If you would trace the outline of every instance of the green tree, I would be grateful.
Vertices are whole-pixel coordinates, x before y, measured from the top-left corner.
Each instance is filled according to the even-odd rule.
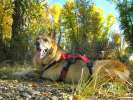
[[[15,0],[13,1],[14,7],[14,13],[12,15],[13,20],[12,29],[12,36],[11,41],[12,39],[11,48],[12,53],[11,55],[11,59],[17,60],[24,59],[27,46],[26,48],[26,45],[23,43],[27,43],[26,42],[25,38],[26,40],[25,34],[26,36],[25,32],[26,24],[26,17],[25,15],[28,8],[31,4],[31,1],[23,0]]]
[[[49,13],[51,17],[51,33],[53,36],[54,39],[56,37],[56,33],[59,32],[60,32],[60,26],[61,13],[62,9],[60,4],[53,4],[53,5],[49,7]],[[62,33],[60,33],[60,34],[61,34]],[[60,36],[60,38],[61,38],[61,37]],[[60,41],[60,40],[59,39],[59,41]]]
[[[68,48],[70,52],[74,52],[72,53],[76,52],[75,49],[78,45],[78,41],[77,37],[78,39],[77,34],[77,30],[78,24],[76,20],[76,14],[74,10],[75,10],[75,7],[74,2],[72,2],[68,1],[64,6],[63,11],[63,15],[62,13],[63,17],[63,23],[64,31],[65,35],[64,33],[65,40],[63,41],[67,42],[66,48]]]
[[[133,35],[133,1],[131,0],[108,0],[110,1],[114,1],[112,2],[116,5],[116,9],[117,8],[119,12],[119,16],[121,24],[121,29],[124,30],[123,33],[126,39],[129,43],[130,47],[132,47],[133,49],[133,37],[132,39]]]
[[[9,44],[11,39],[12,27],[11,29],[12,23],[12,19],[13,7],[12,0],[1,0],[0,3],[0,52],[1,58],[0,56],[0,61],[6,59],[6,57],[8,54]]]
[[[45,30],[45,26],[48,21],[45,20],[47,20],[47,16],[46,18],[44,17],[48,15],[44,12],[46,12],[46,4],[37,0],[14,0],[14,12],[12,16],[13,20],[12,29],[12,34],[11,51],[12,51],[10,55],[13,60],[17,61],[22,61],[26,59],[30,56],[31,56],[31,52],[34,44],[33,45],[33,40],[36,34],[43,30]],[[45,23],[42,23],[43,22]]]
[[[96,7],[96,5],[92,3],[88,0],[78,0],[75,2],[70,2],[70,1],[65,4],[63,10],[64,31],[65,38],[65,42],[67,42],[67,45],[71,52],[76,53],[82,53],[84,54],[88,52],[86,51],[90,51],[92,53],[88,54],[92,56],[96,55],[102,51],[110,48],[108,44],[108,37],[111,32],[111,27],[115,21],[115,17],[111,14],[109,14],[106,18],[103,16],[103,12],[101,8]],[[79,47],[83,49],[82,50],[78,50]]]

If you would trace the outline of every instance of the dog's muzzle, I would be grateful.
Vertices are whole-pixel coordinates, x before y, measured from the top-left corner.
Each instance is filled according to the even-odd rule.
[[[40,57],[41,59],[46,56],[47,52],[48,52],[48,48],[42,45],[37,41],[36,44],[36,48],[40,55]]]

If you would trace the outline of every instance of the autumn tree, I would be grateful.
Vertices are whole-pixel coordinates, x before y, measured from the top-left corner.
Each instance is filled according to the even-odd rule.
[[[117,9],[118,9],[119,13],[119,19],[120,17],[119,21],[121,22],[121,28],[123,31],[123,33],[126,39],[129,43],[130,47],[133,48],[133,37],[132,39],[133,35],[133,1],[131,0],[108,0],[111,1],[115,4]]]
[[[103,15],[103,11],[94,4],[90,2],[88,1],[90,0],[78,0],[75,2],[67,2],[64,6],[63,13],[64,20],[63,18],[64,24],[65,42],[67,42],[67,48],[71,48],[70,51],[72,52],[85,54],[89,51],[90,51],[89,55],[94,57],[98,53],[102,51],[104,51],[110,48],[111,46],[108,45],[108,37],[110,33],[111,35],[111,30],[110,32],[111,27],[115,21],[115,17],[111,14],[110,14],[105,18]],[[78,50],[81,49],[83,50]]]
[[[0,56],[0,61],[6,59],[8,54],[8,51],[10,44],[12,29],[11,27],[12,23],[12,19],[13,7],[12,0],[1,0],[0,3],[0,52],[1,58]]]
[[[41,23],[44,22],[44,17],[47,16],[45,12],[44,12],[46,4],[38,1],[28,0],[14,0],[14,12],[12,16],[13,20],[12,29],[12,37],[11,50],[12,50],[11,54],[11,58],[13,58],[15,60],[19,60],[19,61],[27,58],[29,54],[30,56],[31,54],[31,47],[34,47],[31,45],[34,45],[32,41],[33,41],[33,38],[37,32],[38,32],[44,28],[44,24]],[[46,21],[46,18],[45,19]]]
[[[61,8],[62,9],[60,4],[54,4],[50,6],[49,9],[49,14],[51,18],[50,17],[51,24],[50,22],[51,26],[51,29],[50,27],[51,31],[51,33],[55,39],[56,36],[56,33],[59,32],[61,32],[60,30],[60,26],[61,14],[61,10],[62,12]],[[60,34],[61,34],[62,33],[60,33]],[[60,38],[61,38],[61,37],[60,36]]]
[[[75,6],[74,2],[66,2],[66,4],[64,6],[63,11],[63,15],[62,13],[63,17],[63,20],[64,34],[65,32],[64,37],[66,38],[63,40],[67,42],[67,44],[65,43],[66,44],[66,48],[70,49],[70,51],[74,53],[75,51],[76,53],[75,49],[78,45],[78,41],[77,37],[78,39],[77,34],[77,30],[78,24],[76,20],[76,14],[74,10],[75,10]]]

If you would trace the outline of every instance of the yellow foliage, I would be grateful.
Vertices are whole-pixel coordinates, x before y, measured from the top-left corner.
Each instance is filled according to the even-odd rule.
[[[74,2],[74,0],[67,0],[67,2]]]
[[[94,36],[93,34],[94,37],[92,38],[96,38],[97,36],[97,40],[99,37],[99,39],[107,36],[108,35],[112,25],[115,23],[115,19],[117,19],[111,14],[110,14],[105,17],[104,16],[104,12],[101,8],[97,7],[94,3],[91,7],[90,5],[89,11],[91,15],[91,18],[89,18],[93,21],[91,21],[93,32]]]
[[[103,15],[103,10],[95,5],[92,6],[92,12],[93,10],[95,14],[96,13],[102,15]]]
[[[30,30],[32,31],[36,31],[43,28],[44,30],[46,28],[47,30],[50,26],[50,22],[49,13],[47,8],[40,4],[36,5],[37,4],[34,4],[30,6],[32,7],[28,10],[31,11],[32,10],[31,14],[33,15],[33,14],[35,15],[30,18]]]
[[[103,31],[105,27],[104,28],[105,19],[103,15],[103,10],[102,9],[98,7],[94,4],[95,5],[90,6],[89,10],[90,14],[91,17],[89,18],[91,21],[90,25],[91,23],[92,34],[93,35],[91,35],[93,40],[97,38],[97,39],[102,37],[105,33],[103,33]]]
[[[114,15],[110,14],[108,15],[106,21],[107,19],[107,23],[108,27],[110,27],[115,23],[116,19]]]
[[[11,3],[10,0],[2,0],[0,3],[0,27],[1,31],[0,29],[1,35],[1,37],[0,37],[2,40],[2,41],[6,42],[6,41],[11,39],[12,27],[12,22],[13,22],[12,18],[13,8]]]
[[[54,19],[54,23],[56,24],[60,23],[59,22],[61,11],[61,5],[59,4],[56,4],[52,5],[49,9],[50,13]]]
[[[3,35],[3,40],[11,39],[11,35],[12,29],[11,24],[12,26],[12,17],[10,16],[4,16],[3,19],[3,23],[2,30],[4,34]]]
[[[114,34],[113,39],[114,37],[114,42],[116,45],[120,45],[121,41],[121,37],[120,34]]]

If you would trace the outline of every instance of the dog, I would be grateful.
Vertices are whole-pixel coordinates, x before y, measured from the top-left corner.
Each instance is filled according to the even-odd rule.
[[[40,66],[40,74],[42,78],[48,79],[54,81],[60,80],[66,82],[78,82],[82,79],[87,81],[91,76],[97,75],[98,77],[99,78],[104,79],[102,78],[111,79],[119,79],[123,81],[127,81],[129,78],[130,73],[126,65],[117,60],[96,60],[93,64],[92,68],[89,69],[86,63],[81,59],[76,60],[74,63],[68,64],[68,60],[65,59],[61,60],[62,54],[69,54],[66,52],[58,46],[54,39],[47,35],[39,35],[36,40],[36,50],[35,54],[33,58],[34,65],[39,66]]]

